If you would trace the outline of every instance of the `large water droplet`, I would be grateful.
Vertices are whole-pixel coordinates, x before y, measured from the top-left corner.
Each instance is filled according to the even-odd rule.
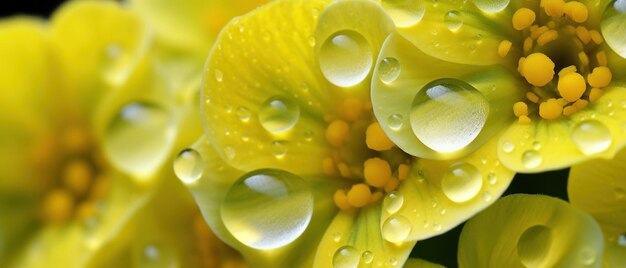
[[[606,42],[612,49],[616,53],[623,58],[626,58],[626,38],[624,35],[624,30],[626,27],[626,1],[622,0],[614,1],[613,7],[609,6],[605,12],[601,21],[601,32]]]
[[[325,77],[332,83],[341,87],[350,87],[358,84],[364,80],[369,74],[373,61],[372,51],[368,41],[360,34],[351,30],[344,30],[336,33],[329,37],[322,45],[319,52],[319,62],[321,70]]]
[[[382,0],[381,2],[383,7],[387,12],[393,20],[396,26],[401,27],[409,27],[414,25],[420,22],[424,16],[425,10],[425,4],[423,0]]]
[[[589,246],[585,246],[580,250],[579,255],[582,264],[589,266],[595,263],[597,258],[597,254],[595,250]]]
[[[382,235],[384,239],[390,242],[395,243],[399,243],[404,241],[409,235],[412,229],[411,223],[408,219],[401,215],[392,215],[383,223],[382,230]]]
[[[463,21],[461,17],[461,13],[460,12],[455,10],[452,10],[447,12],[444,16],[444,23],[449,30],[452,31],[456,31],[461,28],[462,24],[463,26]]]
[[[388,213],[392,214],[398,211],[399,211],[403,204],[404,200],[402,193],[395,191],[390,193],[385,197],[385,198],[383,202],[383,206]]]
[[[139,102],[134,102],[124,106],[107,126],[105,134],[105,152],[109,155],[112,162],[121,169],[134,175],[145,177],[156,171],[167,158],[175,136],[175,130],[173,127],[173,119],[170,113],[165,109],[155,104]]]
[[[455,79],[439,79],[428,84],[419,91],[413,100],[410,120],[412,129],[417,138],[426,146],[436,151],[445,153],[459,150],[470,144],[479,134],[485,125],[489,112],[489,103],[481,93],[473,87],[465,82]]]
[[[612,142],[610,130],[605,125],[598,121],[594,120],[581,121],[577,126],[575,126],[571,134],[572,139],[577,146],[584,154],[589,155],[603,152],[608,149]]]
[[[542,163],[543,159],[539,152],[534,150],[528,150],[522,154],[522,164],[527,168],[535,168],[539,166]]]
[[[401,67],[399,62],[396,58],[390,57],[385,57],[379,64],[378,69],[378,75],[382,82],[389,84],[396,80],[399,76],[401,71]]]
[[[180,152],[174,161],[173,167],[175,173],[179,179],[185,183],[192,183],[198,180],[202,176],[204,165],[201,155],[196,151],[192,149],[185,149]]]
[[[461,162],[462,163],[456,163],[451,165],[444,175],[441,181],[442,192],[451,200],[455,202],[465,202],[475,197],[480,192],[483,182],[481,173],[476,167],[470,164]]]
[[[263,103],[258,114],[261,125],[268,131],[274,133],[281,133],[289,130],[296,124],[300,116],[300,107],[293,99],[281,96],[272,96]]]
[[[297,239],[305,230],[310,222],[313,210],[313,197],[306,182],[301,178],[287,171],[272,169],[262,169],[245,174],[231,187],[226,196],[220,212],[225,226],[234,237],[245,245],[257,249],[272,249],[284,246]]]
[[[387,123],[390,129],[397,131],[401,129],[404,123],[404,119],[402,115],[398,114],[393,114],[389,116],[387,120]]]
[[[475,5],[481,10],[485,12],[492,13],[500,12],[501,11],[505,9],[508,5],[510,1],[511,0],[474,0]]]
[[[333,268],[354,268],[358,267],[360,260],[360,255],[358,251],[354,247],[350,246],[343,246],[336,251],[333,257]]]
[[[546,266],[544,262],[549,254],[549,250],[552,242],[552,235],[551,231],[548,227],[541,225],[535,225],[525,230],[520,237],[517,244],[518,255],[522,263],[527,267],[541,267]]]

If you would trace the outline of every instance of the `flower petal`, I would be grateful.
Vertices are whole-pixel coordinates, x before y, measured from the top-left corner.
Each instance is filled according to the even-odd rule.
[[[385,201],[381,226],[391,215],[400,215],[409,220],[412,229],[406,240],[423,240],[448,231],[490,205],[506,190],[514,176],[514,172],[501,165],[496,156],[496,141],[492,140],[475,152],[467,157],[455,160],[444,161],[421,159],[414,160],[409,178],[401,183],[398,193],[403,197],[403,204],[399,210],[389,203],[389,196]],[[461,174],[456,177],[452,174]]]
[[[626,264],[626,237],[623,235],[619,237],[608,238],[605,245],[605,253],[603,259],[603,267],[608,268],[617,268],[622,267],[625,262]]]
[[[606,6],[606,10],[602,11],[601,28],[602,34],[608,45],[619,55],[626,60],[626,38],[623,33],[623,30],[626,25],[626,3],[623,1],[618,0],[618,1],[606,1],[600,2]],[[608,3],[613,2],[612,6]]]
[[[445,268],[445,266],[430,262],[429,262],[425,260],[414,258],[409,258],[403,267],[406,268]]]
[[[492,206],[467,222],[460,236],[458,257],[459,267],[584,267],[601,267],[604,244],[601,230],[597,223],[588,215],[559,199],[538,195],[517,194],[502,198]]]
[[[516,171],[531,173],[559,169],[581,162],[593,157],[612,158],[626,143],[626,88],[617,86],[610,86],[605,89],[601,98],[584,110],[580,111],[568,118],[564,117],[560,119],[551,121],[543,120],[534,120],[529,124],[516,123],[506,130],[499,141],[498,150],[499,157],[503,164]]]
[[[514,120],[513,113],[509,112],[513,104],[524,97],[526,87],[506,70],[495,65],[486,67],[472,66],[442,61],[423,52],[398,34],[393,34],[388,37],[379,56],[374,78],[372,82],[372,98],[374,111],[385,132],[395,144],[409,154],[424,158],[447,159],[458,158],[467,155],[481,146],[494,135]],[[477,98],[484,99],[488,106],[488,115],[480,132],[468,145],[461,149],[451,152],[438,152],[425,145],[416,135],[412,123],[412,116],[421,117],[429,117],[434,115],[416,115],[412,114],[414,100],[417,94],[428,84],[442,78],[449,78],[458,79],[468,83],[480,93]],[[382,62],[394,58],[398,63],[398,69],[399,75],[392,81],[388,80],[387,68]],[[466,116],[460,116],[443,122],[431,121],[435,125],[447,126],[451,124],[463,125],[468,124]],[[448,112],[450,108],[442,103],[437,111]],[[457,132],[466,132],[472,127],[468,126]],[[468,103],[468,105],[478,105],[481,103]],[[401,123],[395,122],[400,117]]]
[[[359,267],[368,267],[372,266],[391,267],[404,263],[416,241],[409,241],[396,244],[384,240],[380,225],[381,213],[381,205],[376,205],[363,208],[359,210],[345,211],[340,211],[326,231],[317,249],[314,265],[314,267],[357,267],[353,264],[359,264]]]

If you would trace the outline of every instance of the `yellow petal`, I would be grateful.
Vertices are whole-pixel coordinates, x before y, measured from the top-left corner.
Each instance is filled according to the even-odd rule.
[[[402,37],[393,33],[386,41],[380,54],[372,83],[372,98],[374,111],[385,132],[393,142],[406,152],[419,157],[442,159],[450,159],[462,157],[475,150],[503,128],[509,125],[514,118],[511,108],[513,104],[523,98],[527,87],[501,67],[496,66],[480,67],[442,61],[422,51]],[[430,83],[442,78],[455,79],[474,88],[463,87],[458,94],[447,94],[456,96],[442,101],[429,101],[414,105],[417,93],[426,90],[425,86],[436,87]],[[484,117],[468,119],[473,114],[469,111],[475,107],[483,108]],[[445,153],[438,147],[448,147],[452,141],[464,142],[466,146],[456,146]],[[428,145],[416,137],[417,130]],[[474,131],[473,139],[467,137],[469,131]],[[413,112],[419,106],[423,112]],[[449,111],[460,111],[457,115]],[[435,118],[431,122],[424,119]]]
[[[604,244],[600,227],[590,216],[578,210],[561,200],[545,196],[517,194],[505,197],[486,210],[470,220],[464,227],[459,242],[459,250],[458,255],[459,267],[601,267]]]
[[[503,164],[510,168],[519,172],[538,172],[563,168],[593,158],[611,158],[626,144],[626,134],[625,130],[626,116],[626,87],[610,86],[605,89],[603,96],[584,110],[580,111],[568,118],[563,117],[557,120],[534,120],[529,124],[515,123],[505,131],[499,141],[498,150],[499,157]]]
[[[383,228],[380,223],[381,215],[381,205],[376,205],[363,208],[357,211],[341,211],[334,219],[331,224],[327,229],[318,247],[313,267],[360,267],[368,267],[372,266],[389,267],[399,266],[405,262],[410,252],[416,241],[410,241],[398,243],[392,243],[383,239]],[[404,232],[406,219],[399,219],[394,227],[397,228],[392,232]]]
[[[403,267],[406,268],[444,268],[445,266],[423,260],[421,259],[411,258],[407,260],[407,261]]]
[[[383,213],[380,224],[382,225],[387,218],[393,215],[400,215],[409,220],[412,229],[406,240],[410,241],[423,240],[448,231],[496,201],[509,185],[515,173],[502,166],[496,157],[496,141],[492,140],[472,154],[464,158],[446,161],[419,159],[415,160],[408,179],[402,182],[398,191],[399,195],[403,197],[398,209],[398,202],[387,196],[383,204]]]
[[[610,237],[606,239],[605,248],[605,253],[603,257],[603,268],[617,268],[622,267],[625,262],[626,264],[626,236],[623,235],[619,237]]]

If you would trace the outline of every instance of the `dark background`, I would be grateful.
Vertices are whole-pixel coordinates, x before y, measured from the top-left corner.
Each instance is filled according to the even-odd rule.
[[[519,174],[517,175],[504,195],[508,195],[518,193],[545,194],[567,200],[567,182],[568,170],[563,170],[538,174]],[[433,238],[418,242],[412,252],[410,257],[417,257],[441,264],[451,268],[457,267],[456,257],[457,253],[457,244],[463,225],[463,224],[442,235]],[[0,9],[0,17],[4,17],[16,15],[29,15],[48,18],[53,12],[64,1],[60,0],[43,0],[41,1],[31,0],[25,1],[14,1],[10,5],[5,1]]]

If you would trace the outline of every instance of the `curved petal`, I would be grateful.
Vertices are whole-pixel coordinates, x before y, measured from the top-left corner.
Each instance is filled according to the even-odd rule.
[[[430,262],[429,262],[425,260],[413,258],[409,258],[403,267],[406,268],[445,268],[445,266]]]
[[[531,173],[559,169],[596,157],[605,158],[612,158],[626,143],[626,88],[617,86],[610,86],[605,89],[601,98],[584,110],[578,112],[570,117],[551,121],[543,120],[534,120],[529,124],[515,123],[505,131],[499,141],[498,150],[499,159],[508,167],[519,172],[527,172]]]
[[[342,181],[325,178],[302,177],[311,185],[310,189],[313,195],[314,204],[312,217],[309,225],[302,235],[292,242],[284,246],[275,249],[261,250],[255,249],[244,244],[235,238],[227,229],[221,217],[221,211],[226,195],[230,188],[245,172],[231,167],[219,157],[207,139],[203,137],[193,147],[200,155],[204,164],[202,177],[195,181],[186,182],[185,185],[191,192],[202,212],[203,216],[207,223],[219,238],[242,253],[249,262],[261,266],[283,267],[302,266],[311,266],[313,259],[313,254],[301,254],[301,252],[309,252],[318,244],[322,234],[326,229],[336,212],[336,208],[332,199],[332,195]],[[272,208],[262,208],[270,213]]]
[[[492,206],[470,220],[465,226],[460,236],[458,257],[459,267],[591,267],[601,267],[604,243],[599,225],[588,215],[559,199],[538,195],[515,194],[502,198]]]
[[[601,28],[602,34],[608,45],[619,55],[626,60],[626,38],[623,33],[623,30],[626,25],[626,2],[619,0],[615,1],[604,1],[603,4],[614,3],[611,5],[606,5],[606,10],[602,11]]]
[[[343,211],[339,212],[326,231],[318,247],[313,267],[358,267],[393,267],[404,263],[408,256],[416,241],[411,241],[395,244],[384,240],[380,225],[381,213],[381,205],[367,207],[356,211]]]
[[[386,197],[381,225],[390,217],[394,215],[400,215],[407,219],[412,227],[411,231],[406,240],[423,240],[448,231],[496,201],[508,187],[515,173],[500,164],[496,155],[496,141],[492,140],[471,155],[457,160],[441,161],[422,159],[414,160],[409,178],[401,183],[397,195],[402,197],[401,207],[397,209],[397,202],[392,203],[390,198]],[[451,174],[462,174],[457,176]]]
[[[278,168],[301,174],[321,174],[321,165],[312,165],[309,163],[320,163],[327,152],[324,136],[326,123],[323,119],[325,114],[331,112],[332,105],[340,91],[327,82],[316,66],[313,45],[310,41],[313,35],[319,13],[329,1],[276,1],[230,23],[222,32],[206,64],[203,114],[207,135],[216,148],[217,152],[229,165],[244,170],[252,170],[260,168]]]
[[[409,154],[421,157],[435,159],[453,159],[468,155],[486,142],[514,120],[513,114],[509,112],[513,104],[523,98],[527,86],[522,84],[506,70],[498,66],[479,67],[442,61],[419,49],[399,35],[393,34],[388,37],[379,56],[374,78],[372,82],[372,99],[375,114],[386,133],[395,144]],[[478,97],[463,99],[451,105],[440,102],[418,104],[425,107],[429,105],[435,112],[428,114],[414,113],[414,98],[430,83],[443,78],[462,80],[475,89],[463,87],[463,91],[470,93],[478,92]],[[431,130],[433,136],[453,135],[479,129],[472,141],[464,137],[449,137],[438,140],[448,142],[454,139],[467,140],[467,146],[450,152],[437,151],[424,144],[416,135],[416,130],[424,130],[423,124],[413,126],[413,121],[419,122],[420,118],[432,118],[435,114],[450,113],[452,108],[464,110],[465,114],[442,117],[441,121],[432,120],[428,122],[437,126],[449,126],[459,131],[449,131],[454,133],[434,133],[438,130]],[[471,105],[478,106],[485,103],[488,114],[484,119],[484,127],[477,128],[471,126],[480,122],[470,121]],[[389,80],[388,66],[384,62],[394,58],[398,66],[394,80]]]
[[[623,236],[608,238],[605,245],[605,253],[603,259],[603,268],[617,268],[622,267],[625,262],[626,264],[626,236],[622,235]]]

